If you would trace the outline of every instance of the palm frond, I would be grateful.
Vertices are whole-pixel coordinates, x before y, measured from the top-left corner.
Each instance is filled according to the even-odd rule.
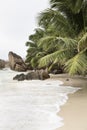
[[[50,0],[51,6],[53,8],[59,8],[59,10],[63,10],[64,6],[66,8],[70,8],[68,9],[73,10],[71,11],[75,13],[79,13],[79,11],[80,11],[82,7],[82,2],[83,4],[84,0]]]
[[[59,49],[57,48],[61,49],[59,47],[63,48],[67,48],[72,49],[73,47],[73,49],[77,48],[77,44],[78,44],[76,40],[70,38],[64,37],[66,38],[61,37],[51,36],[48,36],[41,38],[39,41],[38,45],[41,47],[43,47],[44,50],[47,50],[49,48],[55,48]]]
[[[79,74],[85,74],[87,71],[87,51],[86,53],[87,49],[86,47],[85,51],[82,51],[72,58],[67,62],[66,61],[65,67],[65,71],[69,72],[70,75]]]
[[[27,49],[27,52],[33,54],[39,51],[38,50],[36,47],[31,47]]]
[[[50,0],[51,8],[55,8],[61,10],[59,9],[63,10],[64,6],[66,6],[66,1],[64,0]]]
[[[37,68],[38,64],[37,60],[38,62],[38,57],[33,57],[30,62],[32,67],[35,69]]]
[[[82,4],[84,0],[67,0],[68,5],[74,14],[75,13],[79,13],[82,7]]]
[[[57,10],[49,9],[48,9],[44,11],[39,14],[38,19],[40,27],[41,26],[45,26],[43,27],[48,28],[49,25],[52,24],[54,25],[56,29],[66,33],[68,33],[68,35],[71,34],[73,34],[73,29],[71,25],[69,23],[65,15]]]
[[[77,42],[76,40],[66,37],[65,38],[61,37],[57,37],[57,40],[60,40],[64,43],[62,47],[63,48],[73,49],[71,48],[75,49],[76,48],[78,43]]]
[[[78,43],[78,52],[83,50],[83,48],[84,50],[86,46],[87,48],[87,33],[85,33]]]
[[[38,46],[44,48],[42,49],[46,51],[53,50],[54,47],[55,49],[55,38],[57,37],[53,36],[48,36],[41,38],[38,43]]]
[[[52,10],[51,9],[47,9],[45,10],[38,15],[37,20],[38,18],[38,23],[40,26],[44,26],[46,29],[49,24],[51,20],[54,16],[54,14]]]
[[[62,49],[60,50],[55,52],[47,55],[43,57],[39,60],[39,67],[49,66],[49,65],[57,63],[63,63],[63,65],[65,61],[71,57],[71,54],[69,49]]]
[[[37,45],[35,43],[31,41],[27,41],[25,44],[27,45],[25,46],[34,47]]]
[[[50,2],[53,7],[53,9],[55,9],[60,12],[65,16],[66,16],[67,20],[69,25],[72,25],[69,27],[71,31],[70,30],[70,34],[72,34],[71,32],[73,32],[74,37],[80,33],[85,26],[87,26],[87,0],[50,0]]]
[[[31,42],[37,42],[42,36],[43,38],[44,33],[44,29],[38,28],[36,28],[35,31],[35,33],[29,36],[29,40],[33,41]]]

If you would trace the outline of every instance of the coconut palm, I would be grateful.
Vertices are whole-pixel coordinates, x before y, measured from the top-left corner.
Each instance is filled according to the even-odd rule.
[[[49,68],[50,70],[56,63],[58,66],[62,66],[66,69],[64,70],[68,72],[71,74],[86,74],[87,72],[87,32],[86,34],[87,26],[87,1],[85,0],[50,0],[51,6],[51,8],[44,11],[45,12],[40,13],[38,17],[39,25],[42,28],[43,32],[42,30],[39,34],[37,30],[34,35],[31,35],[29,39],[34,43],[36,51],[33,52],[37,52],[32,56],[31,60],[31,64],[34,66],[44,67],[44,66]],[[29,52],[31,47],[29,47],[28,50]],[[32,54],[32,50],[30,53]],[[28,55],[29,57],[29,53],[28,51]]]
[[[44,11],[45,12],[40,13],[38,17],[39,21],[38,25],[39,24],[42,28],[43,27],[47,30],[51,27],[49,26],[53,27],[57,32],[59,36],[60,35],[64,37],[65,36],[70,36],[71,37],[72,36],[73,38],[73,34],[75,37],[75,32],[70,23],[67,19],[65,15],[64,14],[60,14],[62,13],[58,11],[53,9],[48,9]]]
[[[67,61],[65,65],[67,67],[64,69],[72,75],[75,74],[83,74],[83,75],[87,74],[87,34],[86,32],[80,40],[79,40],[78,44],[77,48],[78,46],[78,54],[74,56],[74,57],[69,60],[68,59],[68,63]]]
[[[84,33],[86,32],[87,24],[87,1],[83,0],[78,0],[74,1],[70,0],[52,0],[50,1],[51,5],[51,8],[53,9],[45,10],[44,13],[43,11],[39,17],[39,25],[41,25],[41,26],[46,24],[47,26],[45,27],[49,28],[49,24],[50,22],[50,25],[54,25],[54,26],[57,31],[59,30],[59,32],[58,34],[63,37],[60,47],[62,48],[58,49],[60,41],[60,37],[58,38],[57,37],[52,39],[52,35],[51,37],[43,38],[42,41],[43,47],[45,47],[45,49],[50,47],[54,48],[56,44],[58,50],[56,50],[52,53],[47,55],[44,57],[40,59],[39,64],[40,62],[39,66],[41,66],[49,64],[54,65],[52,64],[61,62],[63,65],[64,63],[66,67],[65,71],[66,69],[70,74],[81,73],[85,72],[86,70],[86,59],[87,55],[86,56],[86,51],[82,50],[82,52],[79,52],[80,47],[77,47],[81,44],[86,47],[86,44],[83,43],[85,38],[86,37],[86,33],[84,37],[78,41],[79,38],[76,36],[79,36],[80,32],[84,31]],[[84,70],[80,67],[80,69],[79,71],[80,61],[82,61]],[[77,46],[72,46],[71,51],[69,49],[69,45],[73,45],[72,43],[75,43],[76,45]],[[76,39],[76,41],[72,39],[73,42],[71,42],[69,38],[67,37],[72,37],[72,38]],[[64,49],[63,46],[63,44],[64,46],[66,42],[67,47],[66,45]],[[59,40],[57,42],[53,39],[57,39]],[[85,60],[81,60],[82,58],[82,56]],[[64,40],[63,42],[63,39],[67,39],[66,41]],[[49,42],[46,43],[46,39]],[[66,37],[64,37],[64,33],[65,35]],[[49,22],[47,25],[48,20]],[[70,59],[69,54],[71,57]],[[51,42],[49,41],[51,40]],[[82,40],[83,42],[81,42]],[[87,42],[86,40],[85,42]],[[46,45],[44,44],[48,44]],[[70,54],[68,53],[70,52]],[[77,62],[77,66],[76,64]],[[76,70],[75,68],[76,66]],[[80,70],[82,69],[82,71]],[[52,45],[53,44],[55,45]],[[62,62],[61,61],[62,59]],[[73,66],[75,67],[72,67]]]
[[[85,33],[80,39],[79,41],[69,38],[65,38],[59,37],[54,38],[54,41],[56,41],[54,45],[55,49],[56,48],[54,52],[46,55],[44,57],[40,58],[39,63],[39,65],[40,67],[45,66],[49,66],[49,70],[50,69],[52,68],[54,64],[57,64],[55,63],[62,65],[60,66],[64,65],[65,67],[65,71],[70,72],[68,73],[72,75],[75,74],[85,74],[83,75],[87,74],[87,33]],[[45,50],[46,46],[49,48],[48,44],[49,45],[48,41],[46,44],[46,40],[48,39],[40,39],[44,41],[40,43],[40,47],[42,45]],[[53,43],[53,38],[51,42]],[[53,46],[50,42],[50,47],[51,45]],[[47,45],[44,45],[45,44]]]
[[[39,39],[43,37],[44,33],[44,30],[40,28],[36,28],[38,29],[35,29],[35,33],[29,36],[29,41],[26,42],[26,46],[28,47],[27,51],[26,62],[32,69],[33,66],[34,70],[38,65],[38,59],[42,57],[43,55],[44,57],[45,52],[42,51],[42,47],[39,47],[38,44]]]
[[[73,26],[77,25],[78,29],[77,27],[78,31],[82,31],[80,30],[86,27],[84,26],[87,26],[87,0],[50,0],[51,6],[51,7],[56,9],[64,14],[71,22],[71,24],[75,25]]]
[[[54,36],[56,37],[51,36],[51,37],[42,38],[40,41],[39,46],[42,46],[43,48],[43,50],[51,50],[49,51],[50,53],[46,55],[39,60],[39,64],[40,68],[42,66],[49,66],[50,70],[52,66],[56,64],[61,65],[59,66],[63,66],[67,60],[68,60],[77,54],[77,41],[70,38],[66,38],[58,37]]]
[[[54,24],[58,31],[59,30],[61,32],[66,34],[67,31],[68,35],[68,36],[73,37],[73,35],[76,36],[83,30],[85,31],[85,29],[87,26],[87,1],[85,0],[73,0],[75,1],[71,0],[50,0],[51,5],[51,9],[45,10],[44,12],[40,13],[39,18],[39,25],[41,26],[45,25],[44,26],[48,27],[50,23],[51,24]]]

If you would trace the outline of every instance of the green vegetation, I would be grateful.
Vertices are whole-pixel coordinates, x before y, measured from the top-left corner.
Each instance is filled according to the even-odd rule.
[[[81,74],[83,75],[87,74],[87,0],[50,0],[50,8],[45,10],[39,14],[38,18],[38,22],[39,28],[36,29],[34,34],[29,36],[29,40],[26,44],[26,45],[28,48],[27,52],[26,61],[30,67],[34,69],[43,68],[48,68],[49,70],[50,71],[56,68],[56,69],[60,69],[60,68],[64,71],[62,72],[67,72],[71,75],[77,74]]]

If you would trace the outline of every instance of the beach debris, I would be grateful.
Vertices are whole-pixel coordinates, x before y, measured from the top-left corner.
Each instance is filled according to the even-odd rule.
[[[69,81],[68,77],[66,80],[67,81]]]

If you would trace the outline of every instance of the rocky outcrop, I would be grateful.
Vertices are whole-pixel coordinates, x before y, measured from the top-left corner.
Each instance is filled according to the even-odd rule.
[[[18,55],[12,52],[9,52],[8,56],[9,58],[9,63],[10,69],[17,71],[21,71],[19,72],[23,71],[26,71],[27,70],[27,66],[24,62],[22,58]]]
[[[38,70],[40,71],[30,72],[26,74],[23,74],[23,73],[15,76],[13,79],[14,80],[22,81],[25,80],[34,80],[32,79],[37,80],[35,79],[44,80],[50,78],[49,74],[47,74],[49,73],[44,70]]]
[[[5,67],[5,61],[0,59],[0,69],[6,68]]]
[[[8,68],[9,68],[9,61],[5,61],[5,67]]]

